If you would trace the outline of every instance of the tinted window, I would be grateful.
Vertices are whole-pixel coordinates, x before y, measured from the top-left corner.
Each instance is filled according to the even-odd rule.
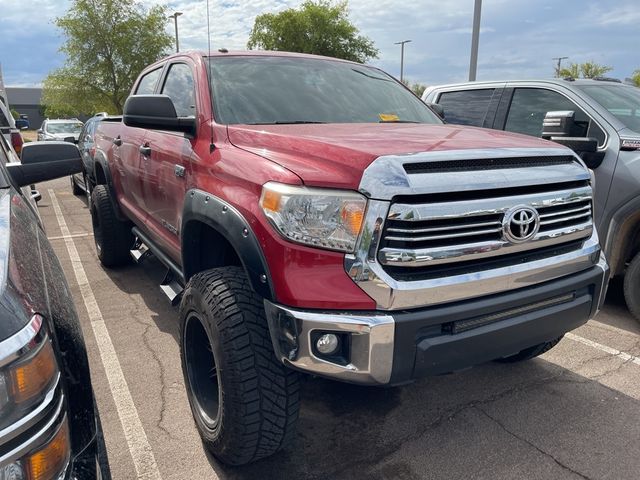
[[[332,60],[268,56],[211,58],[212,87],[217,121],[223,124],[349,123],[409,122],[414,123],[441,123],[434,113],[421,101],[390,76],[379,70],[362,65]]]
[[[576,85],[576,87],[589,95],[597,102],[605,108],[626,126],[636,132],[640,133],[640,89],[631,86],[615,85]]]
[[[161,93],[168,95],[172,99],[178,116],[180,117],[195,116],[194,84],[193,77],[190,67],[185,64],[180,63],[171,65]]]
[[[162,68],[159,68],[144,75],[141,79],[136,90],[135,94],[153,94],[154,92],[162,71]]]
[[[479,89],[463,91],[449,92],[441,94],[437,103],[443,107],[446,121],[454,124],[469,125],[482,127],[495,89]]]
[[[590,117],[573,102],[563,95],[550,90],[531,88],[519,88],[514,91],[509,112],[506,121],[505,130],[539,137],[542,133],[542,124],[547,111],[555,111],[570,110],[575,112],[575,120],[577,128],[575,136],[585,137],[589,136],[597,138],[600,144],[604,144],[605,134],[595,123],[591,121]]]

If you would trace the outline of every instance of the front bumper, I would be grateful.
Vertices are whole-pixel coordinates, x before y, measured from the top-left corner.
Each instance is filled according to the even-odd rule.
[[[352,383],[376,385],[393,385],[405,383],[423,376],[447,373],[517,353],[525,348],[555,339],[583,324],[597,313],[603,302],[609,273],[606,261],[603,256],[596,265],[579,273],[535,286],[494,295],[416,310],[385,312],[312,312],[289,308],[264,301],[275,353],[284,364],[303,371]],[[330,358],[324,358],[315,351],[312,340],[320,332],[343,334],[349,339],[347,362],[337,362]]]

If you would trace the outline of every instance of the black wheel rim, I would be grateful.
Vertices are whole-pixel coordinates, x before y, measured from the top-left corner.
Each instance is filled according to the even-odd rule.
[[[185,365],[189,384],[195,409],[203,422],[208,428],[213,429],[217,424],[220,411],[220,394],[218,374],[215,358],[210,340],[202,322],[193,312],[187,319],[185,326],[183,338],[183,348],[185,359]]]

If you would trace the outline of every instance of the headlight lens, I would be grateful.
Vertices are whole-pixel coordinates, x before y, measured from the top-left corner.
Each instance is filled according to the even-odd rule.
[[[316,247],[346,252],[353,252],[362,227],[367,201],[365,197],[357,192],[300,187],[270,182],[263,186],[260,204],[266,215],[284,237],[292,241]]]
[[[21,349],[14,360],[0,368],[0,430],[10,425],[30,412],[43,401],[45,396],[57,382],[59,377],[59,370],[52,346],[43,324],[42,318],[36,315],[28,328],[32,328],[33,336]]]

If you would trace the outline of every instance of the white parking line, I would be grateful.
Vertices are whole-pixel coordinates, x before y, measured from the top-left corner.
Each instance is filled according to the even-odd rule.
[[[49,189],[49,193],[56,217],[64,239],[75,275],[87,311],[110,388],[114,399],[118,414],[133,461],[138,479],[161,480],[161,476],[152,450],[138,414],[102,315],[90,285],[74,242],[68,228],[55,194],[53,190]]]
[[[632,355],[607,346],[593,341],[572,333],[567,333],[565,337],[575,341],[607,353],[613,356],[619,357],[621,359],[626,362],[630,362],[640,366],[640,358]]]
[[[49,242],[50,241],[55,240],[60,240],[70,238],[78,238],[90,236],[93,236],[93,233],[82,233],[78,234],[74,234],[57,236],[48,237]]]

